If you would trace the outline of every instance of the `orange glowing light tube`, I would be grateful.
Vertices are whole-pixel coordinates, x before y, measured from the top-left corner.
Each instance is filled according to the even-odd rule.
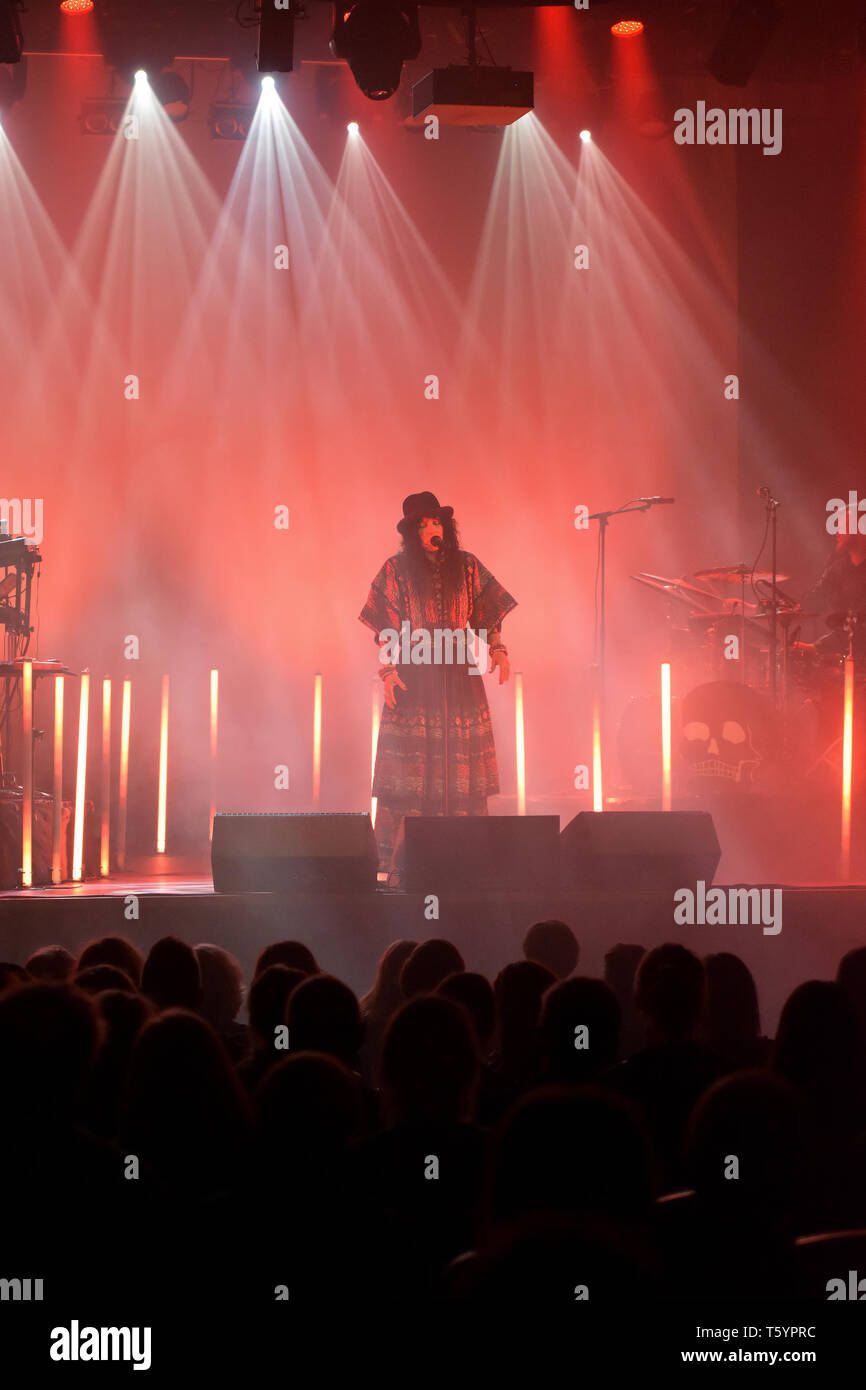
[[[316,672],[314,690],[313,739],[313,806],[318,809],[320,802],[321,780],[322,726],[322,675]]]
[[[662,811],[671,811],[671,670],[670,663],[662,662],[660,669],[662,761]]]
[[[21,886],[27,888],[32,886],[33,782],[33,661],[25,660],[22,664],[22,711],[23,759],[22,838]]]
[[[522,673],[515,673],[515,739],[517,786],[517,807],[518,815],[526,815],[525,737],[524,708],[524,690]]]
[[[850,654],[845,661],[843,723],[841,860],[841,872],[843,879],[850,879],[851,857],[851,820],[852,798],[853,747],[854,697],[854,665],[853,658]]]
[[[103,684],[102,733],[102,783],[100,849],[100,875],[106,878],[110,872],[110,812],[111,712],[111,678],[104,678]]]
[[[593,701],[592,732],[593,782],[593,810],[600,813],[604,808],[602,774],[602,750],[600,696],[596,691]]]
[[[371,787],[374,776],[380,724],[380,690],[381,682],[377,676],[373,681],[372,707],[371,744]],[[377,809],[377,798],[371,795],[371,817],[372,823],[375,829]]]
[[[117,866],[121,870],[125,865],[127,820],[127,807],[131,706],[131,680],[127,679],[123,681],[121,713],[119,781],[118,796],[118,823],[116,857]]]
[[[209,841],[212,841],[214,819],[216,810],[216,790],[218,739],[219,683],[218,670],[212,669],[210,673],[210,797],[209,820]]]
[[[73,835],[72,881],[78,882],[82,879],[85,788],[86,778],[87,750],[89,706],[89,673],[85,672],[81,676],[75,796]]]
[[[166,845],[166,810],[167,788],[168,734],[169,702],[169,675],[163,675],[162,682],[160,726],[159,764],[157,827],[157,854],[164,854]]]
[[[51,880],[53,884],[58,884],[62,881],[63,871],[62,846],[62,827],[63,749],[64,691],[64,675],[56,675],[54,683],[54,733],[53,756],[53,808]]]

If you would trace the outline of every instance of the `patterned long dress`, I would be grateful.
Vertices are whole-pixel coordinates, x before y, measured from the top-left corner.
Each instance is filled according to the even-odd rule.
[[[410,664],[402,662],[396,666],[407,691],[396,688],[396,708],[383,706],[372,791],[377,800],[376,833],[381,862],[386,869],[391,867],[395,839],[404,815],[439,815],[444,814],[443,713],[447,701],[448,737],[448,813],[452,815],[487,815],[487,798],[500,790],[490,713],[482,676],[470,674],[468,663]],[[423,594],[411,575],[407,557],[401,552],[389,558],[376,576],[359,619],[376,633],[377,646],[383,629],[399,633],[403,623],[409,621],[412,631],[441,629],[497,632],[505,616],[517,605],[515,600],[473,554],[460,550],[461,576],[454,593],[446,598],[440,565],[431,563],[431,583]]]

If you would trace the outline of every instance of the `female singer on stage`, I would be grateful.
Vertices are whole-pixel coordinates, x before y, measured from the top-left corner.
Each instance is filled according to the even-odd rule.
[[[441,507],[432,492],[407,496],[397,528],[403,539],[401,551],[387,560],[375,578],[359,620],[373,630],[380,648],[380,676],[383,680],[385,705],[380,728],[372,792],[377,799],[376,832],[382,868],[391,870],[396,839],[403,817],[410,815],[487,815],[487,798],[500,792],[490,713],[480,670],[473,671],[471,644],[466,642],[466,659],[449,662],[435,634],[467,630],[485,633],[490,655],[489,673],[498,669],[500,685],[510,676],[508,654],[501,638],[501,623],[517,603],[474,555],[460,549],[452,507]],[[430,652],[441,654],[416,661],[421,648],[414,640],[416,660],[407,659],[409,632],[431,634]],[[393,634],[400,634],[405,640],[395,644]]]

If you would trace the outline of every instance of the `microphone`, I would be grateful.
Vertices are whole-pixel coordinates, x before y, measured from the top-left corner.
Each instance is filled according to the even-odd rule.
[[[649,505],[656,504],[673,504],[676,500],[672,497],[651,496],[653,497],[642,497],[638,499],[641,503]]]
[[[437,550],[443,548],[444,544],[443,538],[438,536],[432,536],[430,542],[432,547]]]

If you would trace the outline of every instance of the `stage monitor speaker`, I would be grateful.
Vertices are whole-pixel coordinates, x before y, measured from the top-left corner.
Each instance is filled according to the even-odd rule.
[[[212,848],[213,890],[224,893],[265,892],[281,893],[324,892],[374,892],[377,883],[378,853],[369,813],[222,813],[214,816]]]
[[[447,889],[470,890],[548,891],[559,884],[559,816],[468,816],[464,817],[408,816],[403,820],[402,843],[397,842],[396,861],[401,873],[401,885],[413,893],[441,893]]]
[[[699,880],[711,883],[722,854],[711,813],[695,811],[607,811],[603,812],[581,812],[562,830],[561,838],[563,880],[570,886],[584,889],[672,891],[695,884]]]

